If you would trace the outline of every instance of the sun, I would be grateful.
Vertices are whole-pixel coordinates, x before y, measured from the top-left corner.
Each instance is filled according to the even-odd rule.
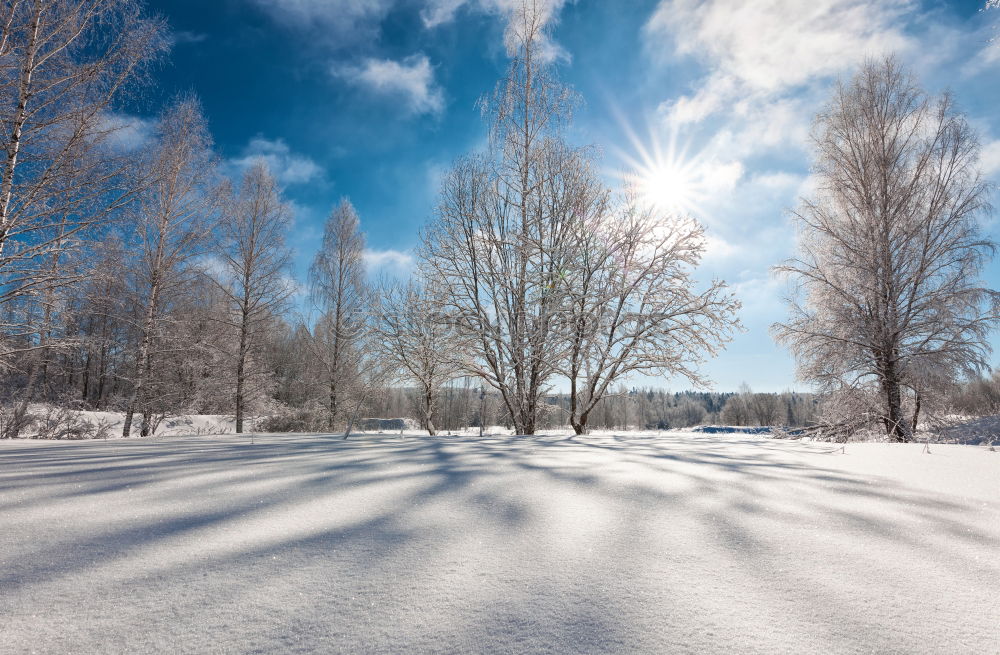
[[[635,189],[646,203],[672,213],[685,213],[691,211],[696,204],[697,188],[697,181],[692,171],[676,162],[660,162],[644,170],[636,171]]]
[[[637,198],[646,205],[667,212],[677,214],[698,215],[703,213],[703,208],[708,195],[704,166],[698,156],[688,156],[687,147],[679,145],[676,131],[672,131],[668,136],[650,129],[647,139],[641,139],[623,120],[622,125],[631,145],[630,152],[619,151],[619,157],[625,163],[627,172],[619,174],[628,189],[636,194]]]

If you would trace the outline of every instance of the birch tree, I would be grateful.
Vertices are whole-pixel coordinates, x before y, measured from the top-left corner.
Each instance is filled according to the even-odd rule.
[[[144,411],[141,435],[148,435],[148,386],[152,377],[158,336],[162,336],[167,308],[174,294],[179,292],[198,271],[190,265],[202,252],[210,236],[219,200],[219,190],[211,139],[198,102],[192,99],[183,99],[171,106],[160,118],[157,129],[157,142],[148,155],[146,166],[149,184],[139,204],[136,230],[139,250],[135,275],[138,317],[133,373],[131,379],[132,391],[126,403],[123,436],[129,437],[136,408]]]
[[[365,325],[364,315],[367,303],[364,256],[365,240],[360,228],[360,220],[350,200],[344,199],[332,213],[326,223],[322,242],[309,271],[309,293],[312,304],[320,313],[313,329],[313,343],[314,365],[320,369],[319,374],[325,397],[329,429],[334,429],[336,422],[344,413],[346,395],[357,390],[358,365],[361,354],[361,338]]]
[[[921,389],[921,381],[950,380],[986,369],[989,352],[988,334],[1000,321],[1000,294],[984,286],[979,276],[995,245],[982,235],[978,223],[988,210],[988,187],[978,171],[978,139],[948,94],[933,99],[923,92],[892,57],[881,61],[868,61],[851,81],[839,85],[828,107],[819,115],[814,133],[818,189],[814,196],[803,200],[793,216],[799,232],[798,256],[776,268],[797,283],[797,292],[790,302],[790,319],[773,327],[778,340],[789,347],[797,359],[799,376],[833,392],[854,389],[879,398],[879,415],[889,438],[894,441],[911,441],[916,418],[903,415],[905,395]]]
[[[490,149],[486,154],[462,159],[445,178],[435,219],[423,235],[421,252],[430,274],[447,292],[441,307],[457,315],[456,322],[471,340],[473,350],[472,371],[500,394],[519,434],[534,434],[543,398],[559,368],[566,344],[557,330],[557,318],[563,296],[559,278],[574,255],[569,239],[573,217],[586,211],[595,198],[585,150],[568,146],[560,135],[576,96],[557,80],[543,53],[545,13],[537,10],[536,3],[525,2],[515,9],[507,36],[512,59],[507,74],[483,108],[490,121]]]
[[[226,300],[228,312],[222,320],[237,334],[237,348],[235,356],[235,431],[242,434],[248,377],[248,359],[262,337],[261,329],[285,308],[288,299],[294,289],[287,273],[291,255],[283,240],[290,226],[290,211],[282,201],[277,183],[261,160],[254,164],[243,176],[241,187],[223,212],[220,224],[221,250],[221,272],[215,279]]]
[[[101,223],[131,199],[135,189],[127,173],[130,159],[110,146],[114,131],[122,126],[107,121],[116,100],[149,62],[167,49],[163,21],[143,17],[139,3],[128,0],[18,0],[0,6],[0,306],[24,295],[40,296],[76,278],[63,266],[65,255],[79,248],[85,230]],[[32,332],[34,326],[17,323],[2,326],[9,337]],[[28,347],[47,348],[44,338],[31,340]]]

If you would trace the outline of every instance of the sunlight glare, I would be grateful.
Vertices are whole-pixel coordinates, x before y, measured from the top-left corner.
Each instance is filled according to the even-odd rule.
[[[618,151],[629,172],[619,175],[628,187],[637,194],[640,201],[664,211],[677,214],[703,215],[703,204],[708,195],[705,177],[706,172],[704,164],[699,157],[688,157],[687,147],[678,147],[677,132],[673,129],[668,136],[650,128],[647,139],[641,139],[624,119],[620,121],[631,145],[631,152]]]
[[[672,163],[668,163],[654,166],[648,170],[641,172],[637,183],[641,194],[647,202],[667,211],[682,213],[688,210],[693,203],[696,180],[683,166],[678,166]]]

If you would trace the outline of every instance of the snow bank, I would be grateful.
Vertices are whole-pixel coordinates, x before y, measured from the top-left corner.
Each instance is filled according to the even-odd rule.
[[[1000,416],[988,416],[961,422],[940,428],[936,432],[937,441],[966,444],[989,444],[993,443],[1000,444]]]
[[[179,415],[165,418],[158,425],[153,436],[207,435],[216,434],[229,434],[235,432],[235,418],[231,415]],[[68,417],[82,421],[94,428],[93,432],[99,432],[109,438],[121,438],[124,425],[124,412],[72,410],[57,410],[50,406],[35,403],[29,407],[29,414],[39,420],[55,411],[62,412]],[[34,438],[37,434],[39,426],[37,423],[24,431],[21,436],[25,438]],[[139,434],[141,415],[136,413],[133,421],[132,432],[134,437]]]

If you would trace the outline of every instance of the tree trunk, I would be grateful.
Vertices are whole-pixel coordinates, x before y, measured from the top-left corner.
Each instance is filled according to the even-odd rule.
[[[159,273],[163,258],[162,231],[161,229],[161,242],[158,244],[156,258],[150,281],[151,290],[149,303],[147,308],[137,363],[136,379],[132,393],[127,404],[122,436],[126,438],[130,436],[132,424],[137,405],[143,399],[144,387],[151,363],[152,334],[156,316],[160,286]]]
[[[894,442],[907,442],[912,441],[912,434],[909,428],[909,424],[903,416],[901,387],[893,369],[893,365],[887,365],[888,370],[883,378],[882,385],[886,400],[887,415],[885,421],[888,438]]]
[[[240,329],[240,337],[236,376],[237,378],[235,404],[235,432],[240,435],[243,431],[244,397],[245,375],[245,368],[247,337],[247,332],[245,320]]]
[[[140,347],[139,367],[137,371],[137,378],[126,408],[122,437],[129,437],[131,433],[131,428],[134,416],[137,406],[142,400],[141,396],[144,392],[144,385],[148,367],[150,348],[150,336],[149,332],[152,328],[151,311],[150,313],[147,328],[144,332]]]
[[[92,355],[92,350],[88,344],[87,354],[83,366],[81,385],[81,401],[86,404],[89,404],[89,393],[90,371]]]
[[[25,47],[25,62],[20,72],[17,109],[9,127],[10,142],[6,149],[7,158],[0,189],[0,253],[1,255],[7,242],[12,223],[11,212],[15,174],[18,166],[22,135],[28,115],[28,104],[38,48],[38,40],[42,9],[39,3],[33,14],[30,39]]]
[[[485,406],[485,399],[486,395],[485,388],[481,388],[480,393],[479,421],[479,437],[482,438],[484,434]]]
[[[329,410],[328,429],[333,431],[335,427],[335,423],[338,406],[337,405],[338,401],[337,398],[336,381],[331,380],[330,386],[329,405]]]
[[[921,396],[919,392],[916,392],[915,397],[915,407],[911,425],[911,433],[915,434],[917,430],[919,414],[921,409]]]
[[[425,387],[423,412],[424,418],[424,427],[428,432],[430,436],[435,436],[436,432],[432,417],[434,403],[433,392],[430,386]]]

